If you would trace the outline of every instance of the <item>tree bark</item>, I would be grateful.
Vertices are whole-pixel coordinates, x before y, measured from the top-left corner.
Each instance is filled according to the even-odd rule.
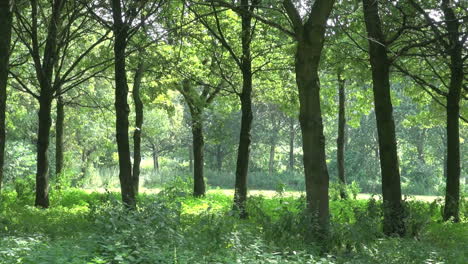
[[[5,151],[6,131],[5,117],[6,112],[7,88],[9,65],[10,49],[11,41],[12,19],[12,14],[11,9],[10,0],[0,0],[0,37],[0,60],[0,193],[2,189],[3,176],[4,156]]]
[[[144,65],[142,61],[140,61],[137,68],[134,79],[133,92],[132,92],[135,109],[135,128],[133,137],[134,147],[134,151],[133,178],[133,184],[135,195],[138,195],[139,189],[140,164],[141,162],[141,139],[143,122],[144,120],[143,103],[140,97],[140,89],[142,77],[144,70]]]
[[[445,204],[443,217],[446,222],[451,219],[456,222],[460,221],[459,213],[460,195],[460,175],[461,171],[460,162],[460,145],[459,124],[460,104],[461,92],[464,78],[463,65],[463,59],[462,55],[463,45],[459,31],[460,23],[457,19],[449,0],[442,0],[442,9],[447,27],[450,47],[448,51],[450,58],[450,76],[449,91],[447,97],[447,172],[446,191]]]
[[[241,0],[241,4],[240,8],[246,11],[241,15],[242,25],[242,34],[241,38],[242,46],[242,54],[241,67],[243,83],[242,86],[242,91],[240,95],[241,107],[241,122],[240,135],[236,168],[235,191],[234,198],[234,210],[237,211],[242,219],[247,218],[246,206],[247,194],[247,184],[251,139],[251,129],[253,117],[252,104],[252,100],[251,96],[252,92],[252,69],[251,46],[250,48],[252,34],[251,36],[252,27],[251,22],[252,18],[248,11],[250,6],[248,0]]]
[[[345,142],[346,125],[345,110],[345,81],[346,80],[342,79],[341,72],[338,72],[339,96],[339,107],[338,126],[337,149],[337,156],[338,176],[340,183],[340,196],[343,200],[347,198],[346,191],[346,187],[345,166],[344,162]]]
[[[122,200],[126,207],[133,208],[136,206],[136,198],[135,189],[133,184],[129,137],[129,122],[128,118],[130,110],[127,102],[128,90],[128,86],[126,73],[125,50],[126,50],[128,33],[128,26],[123,22],[121,2],[120,0],[111,0],[112,12],[114,22],[113,29],[115,38],[114,43],[114,50],[115,56],[114,60],[115,72],[115,98],[116,120],[116,139],[118,148],[119,164],[119,175],[121,190]]]
[[[363,0],[364,12],[364,17],[369,39],[369,49],[370,61],[372,72],[374,101],[377,124],[380,160],[382,179],[382,191],[384,207],[384,213],[383,230],[386,235],[405,235],[404,215],[401,197],[401,191],[399,165],[398,161],[397,146],[390,91],[390,63],[385,45],[386,42],[381,27],[381,23],[378,10],[378,1],[370,0]]]
[[[300,43],[297,51],[296,62],[296,79],[299,90],[300,102],[300,120],[303,142],[303,160],[306,184],[306,192],[308,207],[310,212],[319,224],[315,226],[319,229],[312,232],[322,235],[328,234],[329,218],[329,202],[328,198],[329,176],[326,162],[325,147],[325,140],[323,132],[323,127],[320,100],[318,68],[319,62],[319,57],[314,56],[311,51],[314,45],[311,45],[306,42]]]
[[[275,155],[276,142],[272,141],[270,145],[269,162],[269,175],[273,175],[274,171]]]
[[[152,150],[153,166],[153,170],[156,172],[160,171],[159,170],[159,156],[157,146],[153,144],[152,146]]]
[[[194,188],[193,195],[196,197],[200,197],[205,195],[204,169],[204,143],[202,113],[202,109],[195,109],[191,108],[192,127],[192,131],[194,166]]]
[[[222,171],[223,159],[223,155],[222,146],[221,144],[217,144],[216,149],[216,166],[218,171]]]
[[[299,99],[300,107],[299,118],[303,142],[303,160],[305,177],[307,206],[313,221],[310,226],[311,235],[310,238],[317,240],[325,239],[329,233],[329,200],[328,196],[329,180],[329,176],[326,162],[325,147],[320,99],[320,83],[318,74],[320,59],[324,43],[326,23],[332,9],[334,2],[333,0],[316,0],[311,7],[311,13],[304,23],[298,11],[290,0],[284,0],[283,5],[294,27],[294,31],[297,42],[295,66],[296,80],[299,92]]]
[[[294,118],[290,118],[290,123],[289,142],[289,159],[288,168],[291,172],[292,171],[294,170],[294,146],[295,134],[295,130],[294,126],[295,120]]]
[[[427,129],[423,128],[421,131],[421,132],[418,139],[417,140],[417,144],[416,146],[418,154],[418,159],[424,164],[425,164],[424,149],[425,138],[426,132]]]
[[[36,185],[36,189],[35,206],[45,208],[49,208],[49,164],[47,152],[48,152],[50,131],[52,121],[51,120],[51,105],[52,99],[48,92],[43,92],[40,98],[40,103],[38,116],[39,118],[38,132],[37,149],[37,162]]]
[[[62,96],[58,96],[57,99],[56,122],[56,142],[55,140],[56,146],[55,160],[56,164],[56,180],[59,180],[59,176],[60,178],[63,171],[64,157],[64,122],[65,116],[63,99]]]
[[[192,172],[194,171],[193,164],[193,145],[191,144],[188,145],[189,162],[189,171]]]
[[[55,0],[52,6],[52,12],[51,19],[48,26],[47,35],[43,54],[43,59],[42,63],[39,61],[40,51],[38,46],[33,45],[32,55],[35,59],[35,65],[36,73],[40,88],[39,101],[39,120],[38,129],[37,152],[36,192],[35,206],[45,208],[49,208],[49,173],[48,152],[51,123],[51,108],[53,97],[53,85],[61,85],[57,83],[52,84],[53,71],[57,61],[57,43],[58,27],[61,23],[61,12],[63,5],[63,1]],[[32,9],[33,23],[37,23],[37,1],[31,1]],[[31,29],[37,31],[37,28]]]

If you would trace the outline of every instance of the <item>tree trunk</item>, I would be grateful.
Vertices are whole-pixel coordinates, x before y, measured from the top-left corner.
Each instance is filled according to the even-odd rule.
[[[247,194],[247,183],[249,160],[251,140],[251,129],[253,117],[252,106],[252,100],[251,96],[252,92],[252,62],[250,45],[251,43],[251,30],[251,16],[249,12],[245,12],[241,15],[242,25],[242,34],[241,38],[242,44],[242,56],[241,67],[243,83],[242,88],[242,92],[240,96],[242,117],[241,118],[241,122],[240,135],[236,168],[235,191],[234,198],[234,204],[233,208],[239,213],[240,218],[247,218],[246,206]],[[249,0],[241,0],[241,8],[248,11],[249,7]]]
[[[0,60],[0,193],[2,188],[5,146],[6,135],[6,131],[5,116],[6,112],[7,88],[8,75],[11,39],[12,19],[12,15],[10,3],[10,0],[0,0],[0,37]]]
[[[347,198],[346,193],[346,189],[345,166],[344,162],[345,142],[345,131],[346,127],[345,108],[345,81],[346,80],[342,79],[341,72],[338,72],[339,96],[339,107],[338,126],[337,149],[337,156],[338,176],[340,183],[340,196],[343,200]]]
[[[40,51],[38,46],[33,45],[32,55],[35,59],[35,65],[36,73],[40,88],[39,103],[39,120],[38,129],[37,152],[36,192],[35,206],[45,208],[49,207],[49,175],[48,152],[51,123],[51,108],[53,97],[54,86],[61,83],[52,83],[53,71],[57,61],[57,42],[58,28],[60,24],[61,12],[63,5],[63,1],[55,0],[52,6],[52,13],[47,32],[47,37],[44,48],[42,64],[39,59]],[[33,20],[37,22],[37,1],[31,1],[33,11],[32,14]],[[38,30],[36,28],[31,30]]]
[[[112,10],[114,23],[113,27],[115,39],[114,42],[114,50],[115,56],[114,60],[115,72],[115,98],[116,120],[116,137],[118,149],[119,163],[119,176],[121,187],[122,200],[126,207],[131,208],[136,207],[136,197],[135,190],[133,186],[132,169],[129,140],[129,122],[128,118],[130,110],[127,102],[128,90],[128,86],[126,72],[125,52],[127,44],[128,30],[128,25],[124,24],[122,20],[121,0],[111,0]]]
[[[295,134],[295,130],[294,126],[295,120],[294,118],[290,118],[290,125],[289,144],[289,158],[288,169],[291,171],[295,170],[294,169],[294,146]]]
[[[269,163],[269,175],[273,175],[274,170],[275,156],[275,152],[276,144],[273,140],[270,145]]]
[[[416,146],[418,154],[418,159],[424,164],[425,164],[424,149],[425,138],[426,132],[427,129],[423,128],[421,131],[421,133],[418,138],[417,140],[417,144]]]
[[[159,158],[157,146],[153,144],[152,147],[152,152],[153,164],[153,168],[154,172],[158,172],[159,170]]]
[[[49,167],[48,158],[47,151],[48,153],[50,130],[52,121],[51,120],[51,108],[52,98],[47,92],[43,92],[47,89],[41,89],[42,94],[41,95],[39,103],[40,103],[39,111],[38,115],[39,119],[38,129],[37,152],[37,162],[36,185],[36,191],[35,206],[45,208],[49,208]]]
[[[325,147],[325,140],[323,132],[322,114],[321,113],[318,68],[320,57],[320,53],[316,54],[313,52],[317,45],[312,45],[302,40],[298,45],[296,60],[296,79],[299,90],[300,104],[300,121],[303,143],[303,158],[306,186],[306,190],[307,202],[309,211],[317,223],[313,225],[312,233],[325,237],[328,233],[329,223],[329,202],[328,198],[329,176],[326,162]],[[324,46],[317,46],[320,50]]]
[[[194,188],[193,195],[196,197],[200,197],[205,195],[204,169],[204,143],[202,113],[202,109],[191,109],[192,125],[193,146],[194,168]]]
[[[382,32],[380,19],[378,11],[378,2],[373,0],[363,0],[365,22],[369,39],[369,52],[372,71],[374,101],[377,124],[380,160],[382,179],[382,191],[384,207],[384,215],[383,230],[386,235],[405,235],[404,219],[404,215],[401,197],[401,192],[400,177],[394,119],[392,113],[393,109],[391,101],[390,88],[390,62],[387,56],[386,43]]]
[[[191,144],[188,145],[189,162],[189,171],[192,172],[194,171],[193,166],[193,145]]]
[[[56,164],[56,180],[59,185],[59,176],[60,178],[63,171],[64,157],[64,118],[65,120],[64,105],[62,96],[58,96],[57,99],[56,122],[56,142],[55,140],[56,148],[55,158]],[[59,188],[61,186],[56,186]]]
[[[143,103],[140,97],[140,89],[142,77],[144,70],[144,65],[142,61],[140,61],[134,78],[133,92],[132,92],[135,109],[135,128],[133,137],[134,147],[134,151],[133,178],[133,184],[135,195],[138,195],[139,189],[140,164],[141,162],[141,140],[143,121],[144,117],[143,108],[144,108]]]
[[[335,0],[318,0],[314,1],[311,7],[309,16],[304,23],[301,17],[300,13],[291,0],[284,0],[283,5],[293,26],[297,43],[295,63],[296,82],[299,90],[299,99],[300,107],[299,118],[302,135],[304,172],[305,176],[307,206],[309,213],[312,217],[312,221],[310,227],[311,234],[307,237],[314,240],[322,240],[327,238],[329,233],[329,200],[328,196],[329,180],[329,176],[326,162],[325,147],[325,143],[320,102],[320,82],[318,73],[320,60],[325,38],[325,30],[326,24]]]
[[[459,31],[460,23],[455,14],[449,0],[442,0],[442,9],[444,14],[447,27],[450,46],[448,52],[450,56],[450,78],[449,91],[447,97],[447,172],[446,191],[445,204],[443,216],[445,221],[452,219],[455,223],[460,221],[459,213],[460,197],[460,175],[461,171],[460,162],[460,145],[459,124],[460,104],[461,92],[464,78],[462,53],[463,45]]]
[[[222,145],[220,144],[218,144],[216,148],[216,163],[217,169],[218,171],[222,171],[223,158]]]

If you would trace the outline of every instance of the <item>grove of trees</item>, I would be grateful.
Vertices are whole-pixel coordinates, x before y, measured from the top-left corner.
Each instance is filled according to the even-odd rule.
[[[234,189],[232,211],[241,219],[249,218],[248,189],[276,189],[283,186],[305,192],[310,241],[320,241],[329,237],[331,188],[337,184],[341,200],[350,198],[347,189],[356,184],[363,192],[381,194],[383,203],[383,232],[389,236],[405,236],[405,214],[403,194],[443,195],[445,199],[442,215],[445,221],[459,222],[463,185],[468,177],[466,152],[468,81],[468,2],[460,0],[356,1],[336,0],[111,0],[107,1],[87,0],[0,0],[0,188],[34,183],[35,207],[50,208],[49,193],[51,189],[102,185],[108,187],[118,176],[122,202],[128,210],[136,210],[141,187],[163,184],[168,178],[191,173],[194,197],[205,197],[208,185]]]

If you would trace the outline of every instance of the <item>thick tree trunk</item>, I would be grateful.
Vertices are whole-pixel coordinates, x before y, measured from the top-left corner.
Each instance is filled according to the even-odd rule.
[[[298,45],[296,60],[296,79],[299,90],[300,104],[300,121],[303,143],[303,160],[305,176],[307,202],[309,211],[316,222],[313,226],[312,232],[319,236],[327,237],[329,226],[329,201],[328,197],[329,177],[326,161],[325,148],[325,140],[323,132],[323,127],[320,100],[320,88],[318,72],[318,67],[322,45],[312,45],[306,41],[301,41]],[[313,52],[318,49],[318,53]],[[319,30],[324,30],[324,27]]]
[[[192,123],[193,148],[194,166],[194,188],[193,195],[196,197],[200,197],[205,195],[204,169],[204,143],[202,113],[201,109],[194,109],[191,111]]]
[[[42,63],[39,62],[40,51],[38,46],[33,45],[32,55],[35,59],[35,65],[36,73],[40,88],[39,105],[39,120],[38,129],[37,152],[36,192],[35,206],[46,208],[49,206],[49,175],[48,152],[51,123],[51,108],[53,97],[54,86],[61,83],[52,83],[53,71],[57,61],[57,43],[58,27],[60,24],[61,12],[63,5],[63,1],[59,0],[53,2],[51,19],[48,26],[48,31],[44,49]],[[37,1],[31,1],[33,8],[32,16],[37,23]],[[38,30],[36,28],[31,30]]]
[[[272,141],[270,145],[269,160],[269,175],[273,175],[274,172],[275,156],[276,142]]]
[[[451,219],[456,222],[460,221],[459,214],[460,186],[460,154],[459,131],[459,113],[460,109],[459,104],[459,90],[458,95],[454,94],[455,92],[450,91],[447,100],[447,162],[446,171],[447,175],[446,182],[446,191],[444,212],[443,217],[446,222]]]
[[[385,46],[385,40],[382,32],[380,19],[378,11],[378,2],[373,0],[363,0],[365,22],[369,38],[369,52],[372,71],[374,101],[377,124],[380,160],[382,179],[382,191],[384,207],[384,216],[383,229],[385,234],[390,235],[405,235],[404,215],[401,197],[401,191],[399,165],[398,161],[397,146],[390,91],[390,62],[387,56],[387,51]]]
[[[312,240],[322,240],[327,238],[329,233],[329,200],[328,196],[329,180],[329,176],[326,162],[325,147],[325,143],[320,102],[320,82],[318,73],[320,60],[325,38],[325,29],[328,18],[334,4],[334,0],[317,0],[312,3],[310,14],[304,23],[299,11],[290,0],[284,0],[283,5],[293,26],[297,43],[295,65],[296,81],[299,92],[299,99],[300,107],[299,118],[302,135],[304,172],[305,176],[307,205],[309,213],[312,217],[312,221],[310,227],[311,234],[307,237]]]
[[[5,150],[6,130],[5,117],[6,111],[7,89],[6,90],[7,85],[9,64],[10,51],[11,39],[12,19],[12,15],[10,3],[10,0],[0,0],[0,69],[0,191],[1,193],[3,178],[4,154]]]
[[[49,208],[49,165],[47,151],[48,153],[50,130],[52,121],[51,120],[51,109],[52,99],[50,95],[49,96],[46,91],[44,96],[44,94],[41,95],[39,103],[40,103],[38,116],[39,116],[38,132],[37,149],[37,162],[36,185],[36,191],[35,206],[45,208]]]
[[[455,14],[449,0],[442,0],[442,7],[449,35],[450,48],[448,52],[450,56],[450,78],[449,91],[447,97],[447,172],[446,191],[445,204],[443,217],[446,222],[451,219],[456,222],[460,221],[459,213],[460,197],[460,175],[461,171],[460,162],[460,145],[459,124],[460,104],[461,92],[464,78],[463,65],[463,59],[462,54],[463,44],[460,39],[460,22],[456,18]]]
[[[64,121],[65,117],[64,106],[63,100],[61,95],[57,99],[56,122],[56,137],[55,141],[56,147],[55,159],[56,165],[56,179],[58,183],[59,181],[59,176],[60,178],[62,171],[63,173],[64,155]],[[60,189],[60,186],[56,186],[59,187]]]
[[[345,141],[345,132],[346,127],[345,108],[345,81],[342,77],[340,72],[338,72],[339,96],[339,107],[338,126],[337,149],[337,157],[338,177],[341,185],[340,190],[340,197],[343,199],[347,199],[345,187],[346,189],[345,165],[344,163]]]
[[[124,24],[122,20],[121,0],[111,0],[114,24],[113,28],[115,37],[114,44],[114,50],[115,56],[114,60],[115,66],[115,98],[116,120],[116,137],[118,149],[119,163],[119,176],[121,187],[122,202],[129,208],[132,208],[136,206],[136,197],[135,190],[133,186],[132,169],[129,139],[129,122],[128,118],[130,110],[127,102],[128,90],[126,71],[125,52],[127,44],[128,25]]]
[[[144,65],[142,61],[140,61],[137,70],[135,74],[134,81],[133,90],[132,94],[135,107],[135,128],[133,137],[134,147],[134,151],[133,178],[133,184],[135,195],[138,195],[139,189],[140,163],[141,163],[141,141],[142,129],[144,116],[143,107],[144,109],[143,103],[140,97],[140,89],[142,77],[144,70]]]
[[[242,22],[242,55],[241,68],[243,81],[242,92],[240,96],[242,117],[241,118],[241,122],[240,135],[236,168],[235,191],[234,198],[234,210],[238,211],[240,218],[247,218],[246,206],[247,194],[247,182],[249,161],[251,141],[251,129],[253,117],[252,104],[252,100],[251,96],[252,92],[252,65],[251,50],[250,46],[251,42],[251,20],[252,20],[249,12],[243,13],[241,18]],[[241,8],[248,12],[249,0],[241,0]]]
[[[289,158],[288,169],[291,171],[295,170],[294,169],[294,148],[295,132],[294,123],[295,125],[295,120],[294,118],[290,118],[289,144]]]

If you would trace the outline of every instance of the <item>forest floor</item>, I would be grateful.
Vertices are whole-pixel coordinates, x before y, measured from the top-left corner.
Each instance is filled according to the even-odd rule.
[[[403,195],[404,199],[408,200],[412,200],[428,202],[433,202],[439,199],[445,198],[441,196],[425,195]],[[249,190],[248,193],[249,196],[263,196],[269,198],[273,198],[278,196],[278,192],[273,190]],[[223,194],[229,196],[234,196],[234,189],[227,189],[216,188],[208,190],[208,193],[219,194]],[[89,193],[97,192],[103,193],[107,191],[114,192],[120,192],[120,188],[111,188],[107,189],[101,188],[89,188],[84,190]],[[359,193],[356,198],[360,200],[367,200],[373,197],[373,198],[377,200],[381,199],[381,196],[376,194],[363,193]],[[305,192],[297,191],[285,191],[281,194],[286,197],[295,197],[297,198],[305,195]],[[140,187],[140,192],[147,194],[155,194],[159,193],[163,189],[159,188],[150,188]]]
[[[331,223],[329,240],[324,241],[311,238],[308,226],[310,219],[304,212],[305,202],[300,192],[251,191],[248,204],[249,220],[240,220],[231,212],[233,190],[211,190],[205,197],[197,199],[190,196],[191,186],[177,183],[164,189],[144,189],[139,198],[138,211],[123,210],[118,192],[101,190],[93,192],[76,189],[51,192],[51,208],[45,210],[32,207],[34,196],[31,192],[19,196],[13,191],[3,191],[0,200],[0,264],[82,264],[223,263],[353,263],[357,264],[368,263],[398,264],[402,263],[447,264],[466,264],[468,259],[468,236],[467,205],[462,203],[462,223],[443,223],[440,218],[441,202],[425,197],[406,201],[408,216],[406,220],[407,236],[400,238],[385,237],[381,231],[381,203],[377,200],[369,199],[370,195],[359,195],[358,199],[330,201]]]

